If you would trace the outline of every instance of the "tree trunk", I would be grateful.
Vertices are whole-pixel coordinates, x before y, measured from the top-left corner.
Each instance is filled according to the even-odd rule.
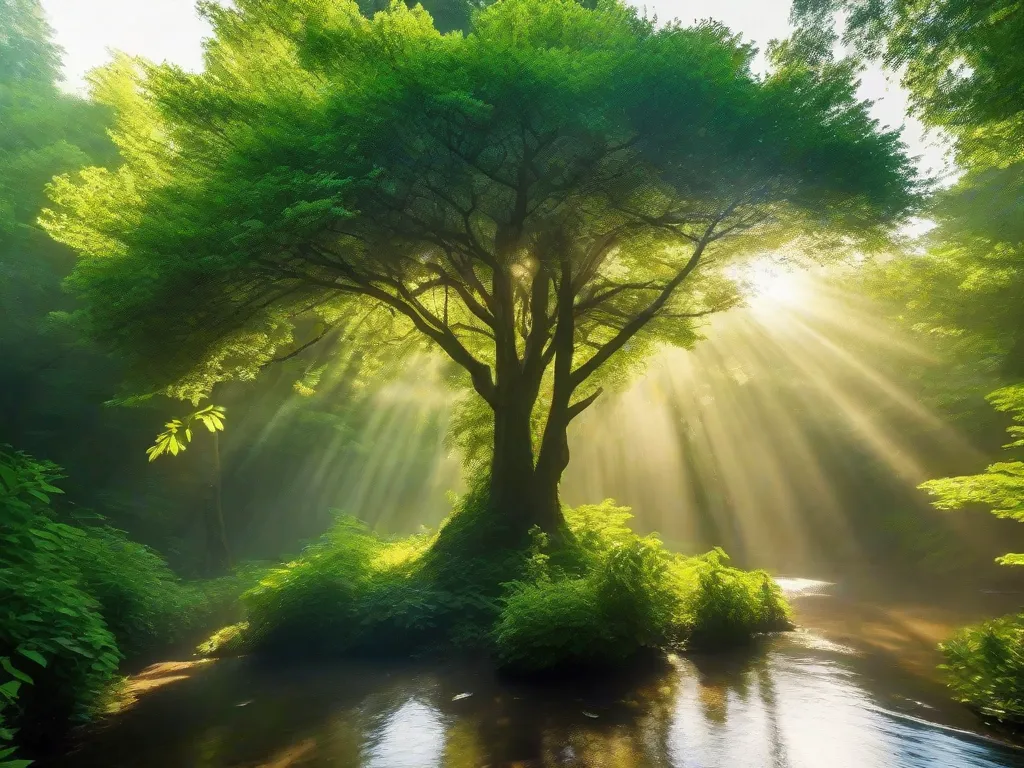
[[[568,447],[563,428],[562,437],[564,445],[563,462],[546,460],[535,466],[530,419],[532,405],[527,397],[509,402],[495,412],[494,448],[491,466],[490,489],[490,504],[494,513],[512,522],[512,529],[518,533],[524,533],[535,525],[548,534],[559,535],[565,526],[558,495],[558,484],[568,460]],[[549,425],[544,433],[549,436],[558,430]]]
[[[231,557],[227,541],[222,502],[222,478],[218,432],[212,434],[213,444],[213,458],[210,484],[211,498],[208,504],[205,523],[206,541],[206,570],[209,575],[215,575],[223,572],[231,567]]]
[[[495,512],[510,520],[521,521],[527,530],[532,523],[531,492],[533,481],[534,463],[530,422],[530,413],[532,405],[526,402],[526,397],[506,398],[501,407],[495,409],[494,424],[494,437],[490,484],[490,503]]]

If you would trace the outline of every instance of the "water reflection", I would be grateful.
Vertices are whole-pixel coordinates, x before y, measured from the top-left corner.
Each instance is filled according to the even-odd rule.
[[[53,764],[76,768],[99,767],[195,768],[321,766],[372,768],[480,768],[484,766],[585,766],[589,768],[671,767],[676,768],[816,768],[820,766],[862,768],[1024,766],[1022,753],[969,734],[921,720],[936,713],[918,700],[924,694],[913,677],[874,670],[861,653],[803,632],[769,639],[739,654],[673,659],[670,664],[610,680],[592,680],[541,688],[500,680],[483,665],[403,666],[352,663],[270,670],[242,659],[205,665],[174,683],[147,692],[138,703],[71,755]]]

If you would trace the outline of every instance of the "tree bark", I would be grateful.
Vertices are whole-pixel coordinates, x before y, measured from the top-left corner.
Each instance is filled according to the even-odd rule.
[[[499,360],[497,389],[499,396],[495,410],[495,427],[491,482],[492,504],[498,514],[509,515],[525,531],[536,525],[548,535],[560,538],[566,529],[557,487],[569,460],[567,430],[570,419],[571,373],[573,345],[573,300],[570,263],[563,259],[559,284],[558,315],[553,342],[555,353],[555,376],[553,397],[536,464],[533,449],[531,417],[539,392],[544,366],[530,365],[543,355],[542,344],[531,351],[537,357],[527,358],[520,369],[518,359],[512,358],[516,347],[510,346],[510,360]],[[539,271],[534,281],[543,281],[543,295],[547,293],[547,272]],[[540,322],[536,314],[533,321]]]

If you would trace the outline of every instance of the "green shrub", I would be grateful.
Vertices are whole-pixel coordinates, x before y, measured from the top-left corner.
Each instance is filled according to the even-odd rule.
[[[497,657],[507,666],[532,671],[563,665],[613,664],[645,650],[736,644],[758,633],[787,627],[789,611],[777,585],[765,572],[746,572],[725,566],[726,554],[718,549],[698,557],[688,558],[667,552],[655,536],[640,538],[628,528],[629,510],[606,503],[566,511],[574,542],[551,558],[541,553],[533,556],[532,580],[513,583],[494,632]]]
[[[231,647],[237,651],[334,654],[355,653],[415,655],[444,648],[489,649],[492,628],[498,614],[504,583],[517,576],[523,561],[522,549],[509,548],[499,526],[481,512],[481,496],[470,492],[436,533],[400,538],[379,536],[353,517],[340,516],[333,527],[292,562],[266,572],[257,585],[241,596],[248,625]],[[218,643],[200,646],[211,651]]]
[[[298,559],[266,573],[257,584],[241,596],[248,622],[243,646],[268,652],[300,650],[309,653],[338,654],[402,640],[433,624],[433,615],[444,603],[426,581],[420,577],[422,555],[431,540],[424,536],[390,539],[377,535],[356,519],[345,515],[315,543],[306,548]]]
[[[101,616],[99,603],[82,588],[74,554],[83,547],[88,537],[81,529],[58,522],[52,517],[49,495],[61,493],[52,483],[57,479],[57,467],[6,448],[0,448],[0,616],[0,656],[10,658],[27,650],[38,654],[49,662],[45,671],[33,677],[35,684],[19,695],[13,719],[30,740],[42,736],[40,723],[88,719],[103,690],[115,675],[120,657],[115,641]]]
[[[190,617],[198,601],[193,592],[184,586],[162,558],[146,546],[129,540],[124,533],[109,527],[91,527],[82,529],[81,545],[69,554],[80,575],[79,585],[98,601],[100,613],[124,655],[134,657],[149,650],[161,648],[180,640],[188,625],[182,618]]]
[[[989,717],[1018,725],[1024,724],[1024,614],[1003,617],[962,629],[940,646],[947,662],[941,667],[947,674],[948,683],[956,698]]]
[[[530,671],[561,665],[615,663],[644,650],[680,648],[688,642],[732,643],[760,632],[782,628],[789,612],[775,583],[764,573],[748,573],[728,567],[720,550],[695,559],[669,553],[655,536],[639,537],[628,527],[629,510],[606,503],[565,510],[569,529],[557,547],[536,530],[528,541],[512,540],[487,512],[485,498],[477,489],[466,496],[437,533],[394,539],[380,536],[352,517],[341,517],[328,532],[293,561],[266,573],[257,585],[242,595],[246,621],[221,630],[200,647],[200,653],[345,654],[375,653],[413,655],[451,649],[492,651],[504,665]]]
[[[745,571],[727,566],[728,556],[719,547],[703,555],[679,560],[676,565],[677,577],[682,584],[684,621],[689,646],[715,648],[745,641],[758,631],[773,631],[786,628],[789,624],[789,609],[778,586],[765,571]]]
[[[47,662],[45,668],[32,675],[34,685],[20,689],[17,699],[5,698],[7,721],[21,728],[21,740],[32,741],[51,736],[66,723],[87,720],[103,705],[124,653],[130,656],[163,649],[192,633],[209,627],[210,620],[229,616],[228,605],[257,578],[258,568],[250,566],[220,580],[183,584],[156,552],[130,540],[120,531],[101,525],[78,526],[61,522],[51,506],[51,495],[62,493],[56,486],[59,468],[0,445],[0,658],[13,659],[37,654]]]

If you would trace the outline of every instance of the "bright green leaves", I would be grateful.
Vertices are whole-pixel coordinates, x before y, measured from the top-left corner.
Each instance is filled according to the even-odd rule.
[[[200,420],[207,428],[209,432],[224,431],[225,410],[222,406],[210,405],[205,408],[193,414],[193,418]]]
[[[947,673],[950,686],[958,699],[976,709],[987,717],[1017,726],[1024,722],[1024,615],[1011,615],[962,629],[939,646],[946,658],[946,662],[941,668]]]
[[[181,421],[175,419],[165,424],[166,430],[158,435],[155,444],[146,451],[149,461],[153,461],[165,452],[175,455],[185,450],[191,439],[191,432],[186,430],[186,438],[183,442],[178,436],[178,432],[182,425]]]
[[[146,450],[150,463],[165,453],[175,456],[184,451],[191,442],[193,437],[191,424],[198,421],[211,433],[223,431],[226,417],[226,411],[224,407],[211,404],[188,415],[184,420],[174,419],[165,424],[165,431],[158,435],[155,444]]]
[[[932,504],[940,509],[959,509],[970,504],[984,504],[996,516],[1024,522],[1024,462],[1018,461],[993,463],[981,474],[930,480],[919,486],[937,499]],[[988,400],[997,410],[1011,413],[1013,420],[1019,424],[1024,422],[1024,385],[1015,385],[995,391],[988,396]],[[1002,565],[1024,565],[1024,554],[1008,554],[996,560]],[[1020,436],[1024,427],[1012,426],[1007,430],[1013,435]],[[1024,445],[1024,439],[1019,439],[1007,444],[1006,449]]]

